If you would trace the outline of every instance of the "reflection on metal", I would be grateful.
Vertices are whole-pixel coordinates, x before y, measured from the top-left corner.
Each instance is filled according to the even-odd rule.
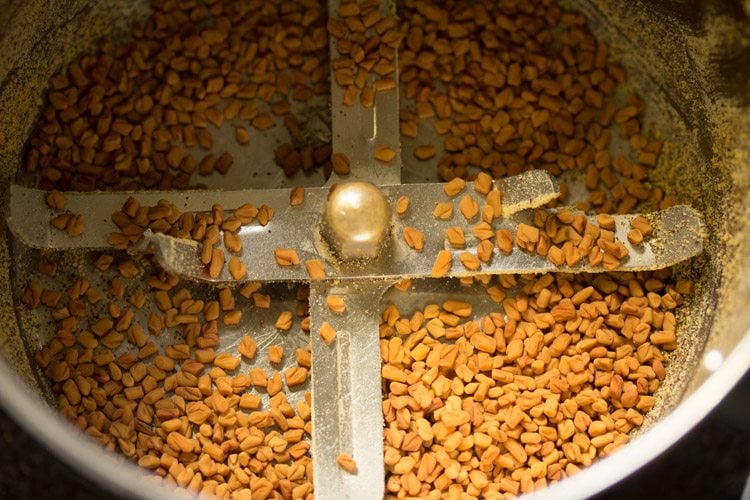
[[[369,182],[353,181],[333,185],[328,194],[324,207],[321,231],[337,256],[343,260],[362,259],[371,259],[377,257],[383,247],[391,225],[391,208],[382,191]]]
[[[724,361],[724,356],[719,350],[714,349],[709,351],[705,354],[703,359],[703,363],[706,369],[713,372],[719,369],[722,365]]]

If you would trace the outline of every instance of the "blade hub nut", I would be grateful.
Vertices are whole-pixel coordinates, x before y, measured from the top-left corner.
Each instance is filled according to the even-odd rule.
[[[335,255],[342,260],[373,259],[377,257],[385,243],[391,227],[391,210],[390,205],[381,190],[371,182],[353,181],[333,185],[329,192],[323,215],[322,233]]]

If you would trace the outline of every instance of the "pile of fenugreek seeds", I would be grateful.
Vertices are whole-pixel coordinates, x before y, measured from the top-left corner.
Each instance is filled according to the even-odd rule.
[[[662,144],[644,135],[639,117],[644,101],[621,93],[626,71],[611,62],[608,45],[592,37],[583,18],[545,0],[523,2],[406,0],[398,3],[397,17],[381,14],[379,1],[343,2],[335,13],[318,1],[154,0],[150,18],[134,24],[130,41],[116,44],[106,41],[50,79],[49,96],[29,145],[23,173],[49,192],[47,203],[59,212],[50,224],[74,237],[86,230],[83,216],[65,211],[65,191],[196,188],[229,171],[235,161],[229,152],[216,150],[213,136],[227,133],[242,146],[281,126],[290,139],[269,153],[289,177],[318,169],[346,176],[350,160],[323,140],[305,133],[304,105],[339,84],[345,91],[342,105],[372,107],[378,92],[401,92],[400,136],[414,147],[412,163],[433,162],[450,198],[436,201],[434,217],[448,221],[457,209],[467,220],[480,217],[473,231],[480,244],[459,259],[471,271],[514,250],[539,254],[559,266],[585,261],[615,271],[628,253],[612,236],[612,214],[666,208],[677,201],[648,180]],[[44,253],[19,299],[49,323],[50,338],[36,354],[37,363],[57,397],[60,412],[92,438],[166,480],[205,494],[236,498],[312,498],[309,318],[307,285],[296,287],[296,306],[275,312],[271,322],[279,335],[298,335],[304,342],[292,352],[255,338],[256,318],[273,311],[272,290],[261,282],[213,287],[183,282],[159,269],[149,255],[123,253],[141,239],[146,229],[198,241],[209,276],[218,276],[226,264],[237,281],[247,274],[237,230],[248,224],[267,224],[274,208],[247,204],[224,211],[219,198],[210,214],[182,213],[169,202],[143,207],[133,197],[111,219],[121,230],[108,236],[112,251],[86,254],[84,267],[97,270],[89,277],[69,278],[59,254]],[[677,347],[675,312],[693,285],[666,270],[647,273],[559,274],[465,278],[462,285],[484,287],[497,307],[485,317],[474,315],[472,304],[458,297],[403,312],[394,304],[385,305],[380,327],[382,367],[386,493],[393,497],[505,497],[530,492],[566,477],[627,442],[629,432],[641,424],[665,375],[666,352]],[[577,177],[589,192],[585,199],[563,200],[578,210],[539,211],[515,233],[492,230],[502,203],[490,180],[542,168],[566,182]],[[627,238],[640,245],[653,229],[646,218],[637,218]],[[417,228],[405,228],[402,235],[413,251],[422,251],[425,235]],[[276,249],[279,266],[300,265],[295,249]],[[445,230],[450,247],[465,248],[464,232],[458,227]],[[452,199],[464,190],[463,179],[472,179],[485,207],[470,196]],[[352,314],[339,296],[326,301],[333,314]],[[434,277],[450,271],[449,251],[435,261]],[[322,261],[304,262],[311,279],[324,278]],[[242,331],[241,340],[230,347],[221,341],[226,330]],[[356,474],[356,458],[341,454],[339,465]],[[326,322],[319,333],[327,343],[335,342],[336,333]],[[396,152],[385,144],[374,159],[389,162]],[[338,55],[329,64],[328,37],[334,38]],[[291,193],[290,204],[303,204],[303,188]],[[408,197],[393,207],[399,216],[408,211]],[[621,142],[629,153],[611,154],[612,143]],[[425,130],[440,137],[440,142],[423,140]],[[599,214],[593,224],[580,211]],[[397,55],[400,87],[394,85]],[[397,286],[408,295],[409,282]]]

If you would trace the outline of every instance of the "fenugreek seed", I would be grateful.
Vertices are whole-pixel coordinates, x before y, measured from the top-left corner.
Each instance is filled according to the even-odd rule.
[[[338,295],[329,295],[326,299],[326,304],[329,310],[335,314],[343,314],[346,310],[346,303],[343,297]]]
[[[393,365],[389,364],[383,364],[381,371],[382,377],[387,380],[403,383],[407,381],[407,376],[405,372],[401,369]]]
[[[372,85],[374,90],[377,92],[385,92],[393,90],[396,88],[395,80],[392,78],[381,78],[374,81]]]
[[[388,163],[394,160],[397,154],[395,150],[387,146],[382,145],[377,147],[374,156],[376,160],[384,163]]]
[[[490,224],[486,222],[481,222],[471,228],[472,232],[477,239],[481,241],[490,239],[495,235]]]
[[[453,299],[449,299],[444,301],[442,305],[443,309],[451,313],[464,318],[470,317],[472,313],[473,308],[471,303],[466,301],[459,300]]]
[[[469,221],[475,218],[479,212],[479,205],[475,199],[471,195],[467,194],[468,195],[463,196],[459,203],[459,209],[466,220]]]
[[[300,187],[296,187],[291,190],[290,195],[290,206],[298,206],[303,204],[305,196],[305,192],[304,188]]]
[[[434,277],[441,277],[448,273],[451,269],[452,265],[452,253],[447,250],[443,250],[438,253],[435,262],[432,269],[431,274]]]
[[[74,215],[70,220],[66,226],[66,230],[69,236],[74,237],[82,235],[85,231],[85,220],[83,215]]]
[[[249,376],[250,374],[251,384],[255,387],[268,387],[268,380],[267,375],[264,369],[260,368],[254,368],[250,370]]]
[[[466,244],[465,236],[463,230],[457,226],[448,228],[444,230],[446,239],[450,245],[454,248],[464,248]]]
[[[402,279],[402,280],[395,284],[394,287],[395,288],[400,291],[406,291],[411,288],[412,283],[411,279]]]
[[[346,1],[341,3],[339,7],[338,12],[339,17],[343,18],[347,17],[356,16],[360,14],[360,7],[356,1]]]
[[[266,309],[270,308],[271,303],[271,299],[269,295],[265,294],[258,293],[254,293],[251,297],[255,306],[262,309]]]
[[[228,325],[236,325],[240,323],[242,316],[242,311],[236,309],[234,310],[225,312],[222,318],[223,324]]]
[[[299,265],[299,258],[295,249],[275,249],[274,252],[275,259],[278,265],[284,267],[291,267]]]
[[[151,455],[143,455],[138,461],[138,465],[146,469],[150,469],[152,470],[156,469],[160,466],[161,462],[159,458],[155,456]]]
[[[273,216],[273,208],[263,205],[258,209],[257,220],[261,226],[266,226]]]
[[[238,351],[245,359],[252,360],[255,356],[257,352],[257,344],[252,338],[248,336],[244,336],[240,342],[238,346]]]
[[[57,216],[50,220],[50,224],[55,228],[62,231],[66,228],[71,218],[71,214],[66,213]]]
[[[241,397],[238,406],[243,409],[250,410],[255,410],[259,409],[262,401],[260,397],[256,395],[248,393],[244,393]]]
[[[331,162],[333,170],[336,174],[341,175],[348,175],[350,172],[350,163],[348,157],[342,153],[335,153],[331,155]]]
[[[406,137],[412,138],[416,138],[418,133],[418,124],[414,121],[409,120],[405,121],[401,121],[400,130],[402,135]]]
[[[245,265],[237,256],[232,256],[228,263],[228,268],[231,275],[235,280],[240,280],[244,278],[247,274],[247,270]]]
[[[257,216],[259,211],[251,204],[247,203],[239,207],[234,210],[234,216],[240,220],[242,224],[248,224],[252,222]]]
[[[627,234],[627,238],[630,243],[634,245],[640,245],[644,242],[643,234],[637,229],[631,229]]]
[[[641,234],[643,238],[649,237],[653,232],[653,228],[650,222],[645,217],[641,216],[636,216],[631,222],[631,229],[638,230]]]
[[[408,246],[413,249],[417,251],[422,251],[424,247],[424,233],[414,228],[410,227],[404,227],[403,232],[403,237]]]
[[[603,229],[612,230],[615,228],[615,218],[608,214],[600,214],[596,217],[598,225]]]
[[[408,196],[400,196],[395,205],[396,213],[400,216],[404,216],[409,208],[409,204],[410,200]]]
[[[490,240],[481,240],[477,248],[477,256],[481,261],[485,263],[489,263],[492,258],[494,251],[493,245]]]
[[[224,233],[224,245],[230,252],[235,253],[239,253],[242,249],[242,239],[236,234],[228,231]]]
[[[235,128],[236,139],[238,143],[243,145],[248,143],[250,139],[250,135],[246,128],[242,127],[243,126],[239,126]]]
[[[414,155],[418,160],[425,161],[435,156],[437,152],[436,148],[432,145],[423,145],[417,147],[414,151]]]
[[[521,223],[518,226],[516,233],[516,244],[525,250],[534,251],[535,244],[539,241],[540,233],[539,229],[534,226]]]
[[[440,202],[436,204],[435,208],[431,214],[436,218],[442,220],[448,220],[452,218],[453,212],[453,207],[452,203],[448,202]]]
[[[321,338],[326,344],[330,345],[335,338],[337,334],[335,330],[328,322],[324,322],[320,328],[319,333]]]
[[[307,368],[303,367],[291,367],[285,371],[285,380],[288,387],[295,387],[303,384],[307,381],[308,372]]]
[[[52,208],[58,210],[64,210],[66,203],[66,199],[65,195],[61,192],[56,190],[53,190],[47,193],[46,200],[47,205]]]
[[[355,461],[352,457],[344,453],[340,453],[336,460],[336,461],[340,468],[350,474],[357,474],[357,465]]]
[[[488,195],[492,188],[492,177],[484,172],[480,172],[477,176],[474,181],[474,188],[477,193],[485,195]]]
[[[373,108],[375,101],[375,95],[372,87],[366,84],[362,89],[360,95],[360,104],[365,108]]]
[[[454,197],[459,194],[463,190],[465,186],[465,181],[462,179],[457,177],[443,185],[443,189],[446,195],[450,197]]]
[[[236,302],[232,290],[229,288],[221,288],[218,293],[218,303],[221,311],[228,311],[234,309],[236,305]]]
[[[513,241],[514,239],[512,234],[509,230],[505,229],[501,229],[496,232],[496,241],[497,247],[499,251],[505,254],[511,254],[513,247]]]
[[[287,331],[291,329],[293,322],[293,316],[292,312],[288,311],[282,311],[277,318],[274,326],[280,330]]]
[[[357,91],[357,87],[351,83],[350,85],[346,86],[342,100],[342,104],[345,106],[352,106],[356,101]]]
[[[229,371],[234,371],[239,367],[240,363],[240,359],[227,353],[221,353],[216,356],[213,362],[214,365],[224,370]]]
[[[283,346],[277,345],[273,345],[268,347],[268,356],[269,362],[277,364],[281,363],[284,354],[284,350]]]
[[[488,206],[492,208],[493,219],[496,219],[500,217],[502,213],[502,199],[501,192],[496,189],[492,189],[487,195],[486,201]]]
[[[261,113],[255,117],[252,121],[252,125],[259,130],[267,130],[273,127],[274,123],[273,119],[271,115],[267,113]]]
[[[305,261],[305,267],[308,274],[312,280],[323,280],[326,276],[323,262],[319,259],[314,259]]]
[[[548,252],[547,258],[553,265],[557,266],[561,266],[565,264],[565,254],[561,248],[556,246],[551,246]]]
[[[118,270],[121,276],[125,278],[133,278],[137,276],[139,272],[138,268],[132,260],[129,260],[118,263]]]
[[[224,267],[225,259],[224,251],[219,248],[213,248],[211,252],[211,259],[209,265],[208,274],[212,279],[216,279],[221,273]]]
[[[240,295],[248,299],[250,299],[252,295],[256,292],[261,289],[262,285],[258,282],[248,282],[241,286],[239,290]]]
[[[477,256],[467,251],[463,251],[459,256],[460,261],[467,270],[473,271],[477,270],[481,267],[481,263]]]

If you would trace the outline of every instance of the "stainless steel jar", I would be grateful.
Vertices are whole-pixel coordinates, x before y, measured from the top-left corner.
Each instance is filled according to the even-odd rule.
[[[644,466],[674,443],[711,410],[750,367],[750,262],[747,258],[750,233],[750,3],[746,2],[681,2],[612,0],[565,0],[563,5],[586,15],[596,36],[609,42],[628,73],[632,87],[649,99],[645,117],[653,132],[668,141],[654,177],[675,188],[684,200],[702,211],[708,224],[707,251],[680,269],[696,278],[696,292],[681,316],[679,347],[670,357],[668,381],[659,391],[657,404],[634,441],[619,452],[538,495],[559,498],[589,496]],[[22,159],[22,153],[40,108],[48,77],[103,36],[120,37],[127,32],[130,20],[148,10],[142,2],[79,0],[60,2],[33,1],[0,3],[0,191],[5,199]],[[14,312],[12,263],[14,254],[5,223],[0,224],[0,347],[4,356],[0,360],[0,402],[9,413],[64,460],[116,492],[141,497],[163,497],[174,492],[146,478],[138,469],[88,441],[54,413],[32,363],[33,338],[19,329]],[[6,219],[7,198],[3,204],[2,221]]]

